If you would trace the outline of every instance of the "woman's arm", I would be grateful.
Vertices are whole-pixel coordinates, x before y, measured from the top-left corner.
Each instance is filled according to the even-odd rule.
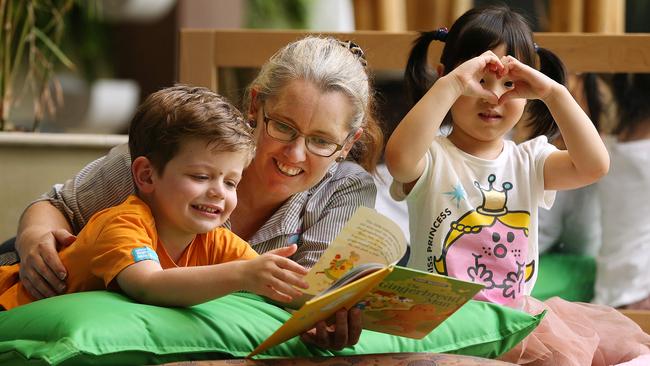
[[[105,156],[90,163],[64,184],[57,184],[37,202],[29,206],[21,217],[17,234],[16,249],[21,259],[21,281],[35,299],[52,296],[61,292],[66,271],[56,254],[57,244],[64,246],[75,240],[71,233],[79,232],[91,216],[100,210],[119,204],[134,191],[130,170],[130,157],[127,145],[118,145]]]
[[[74,241],[74,237],[71,233],[71,226],[61,212],[47,201],[39,201],[28,207],[20,218],[16,242],[16,249],[21,260],[20,271],[20,277],[23,285],[33,298],[38,299],[49,297],[65,292],[65,279],[68,274],[57,253],[57,243],[63,246],[68,245]]]
[[[259,294],[281,302],[287,302],[303,294],[293,286],[307,289],[308,285],[301,278],[307,272],[304,268],[287,258],[295,252],[296,245],[287,247],[268,252],[253,259],[241,260],[206,266],[172,268],[163,270],[157,262],[148,260],[135,263],[122,270],[116,277],[118,285],[127,295],[140,302],[162,306],[191,306],[220,297],[239,290],[244,290]]]

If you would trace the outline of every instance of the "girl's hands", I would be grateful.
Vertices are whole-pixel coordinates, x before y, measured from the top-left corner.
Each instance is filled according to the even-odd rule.
[[[493,104],[499,103],[499,97],[492,91],[484,88],[483,81],[487,73],[493,73],[500,77],[506,73],[506,69],[497,55],[491,51],[486,52],[463,63],[457,67],[447,75],[454,79],[461,95],[476,97],[481,98]]]
[[[491,51],[487,51],[482,54],[463,63],[449,74],[455,80],[461,95],[481,98],[492,104],[502,104],[508,100],[517,98],[546,100],[551,95],[556,82],[541,72],[521,62],[512,56],[499,57]],[[511,89],[499,96],[491,90],[484,87],[483,81],[490,72],[499,79],[505,78],[515,83]]]
[[[290,301],[295,297],[300,297],[303,293],[294,287],[307,288],[308,284],[301,278],[307,273],[306,269],[293,261],[287,258],[295,253],[297,247],[295,244],[288,247],[278,249],[270,251],[254,259],[246,261],[245,270],[242,274],[243,278],[243,289],[257,294],[265,296],[277,301],[286,302]]]
[[[559,84],[541,72],[521,62],[512,56],[503,56],[500,61],[504,68],[502,74],[499,74],[500,77],[506,77],[514,82],[514,87],[502,95],[499,99],[499,105],[511,99],[517,98],[534,99],[540,99],[544,101],[551,95],[555,85]]]

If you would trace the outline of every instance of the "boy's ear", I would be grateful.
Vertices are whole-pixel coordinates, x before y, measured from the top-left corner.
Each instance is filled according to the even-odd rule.
[[[138,156],[132,163],[131,167],[133,179],[136,186],[139,192],[145,193],[149,193],[153,192],[154,188],[153,176],[155,172],[154,168],[151,162],[148,158],[143,156]]]
[[[436,68],[437,73],[438,77],[442,77],[444,74],[445,68],[443,64],[441,63],[439,63]]]

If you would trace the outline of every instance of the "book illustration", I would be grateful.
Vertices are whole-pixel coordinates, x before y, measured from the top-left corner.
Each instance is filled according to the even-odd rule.
[[[363,308],[363,328],[370,330],[414,338],[422,338],[457,310],[477,293],[484,285],[394,265],[404,254],[407,244],[401,229],[389,219],[372,209],[360,207],[333,241],[325,252],[305,277],[310,287],[303,291],[303,296],[286,306],[298,308],[284,324],[246,357],[252,357],[311,328],[319,321],[329,319],[339,308],[349,309],[358,304]]]
[[[351,251],[348,257],[342,257],[342,254],[337,253],[328,265],[330,266],[322,271],[316,272],[316,274],[323,274],[330,280],[337,280],[343,275],[354,267],[355,263],[359,261],[360,257],[358,253],[354,251]]]

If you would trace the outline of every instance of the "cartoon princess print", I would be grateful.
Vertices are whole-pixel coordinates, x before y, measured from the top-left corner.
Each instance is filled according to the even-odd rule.
[[[482,283],[486,286],[474,299],[504,304],[513,300],[524,293],[524,283],[532,278],[535,268],[535,260],[526,263],[528,256],[528,231],[531,214],[527,211],[510,211],[507,207],[508,191],[514,188],[511,182],[503,182],[501,191],[493,187],[497,177],[492,173],[488,178],[489,187],[485,190],[477,181],[473,182],[483,197],[482,205],[466,213],[456,221],[452,222],[451,227],[445,238],[441,255],[435,259],[435,268],[438,273],[472,281]]]

